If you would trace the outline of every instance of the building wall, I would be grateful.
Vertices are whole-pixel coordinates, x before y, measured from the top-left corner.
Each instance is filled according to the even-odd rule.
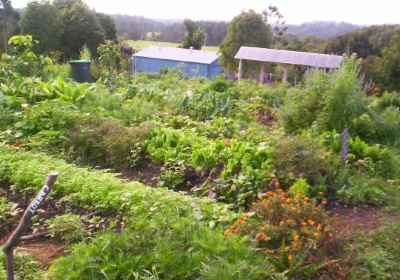
[[[132,60],[132,73],[149,72],[159,72],[160,68],[168,67],[172,68],[179,69],[185,73],[189,77],[206,77],[211,78],[216,75],[221,75],[221,68],[218,64],[218,60],[209,65],[205,64],[186,62],[185,63],[176,61],[158,59],[150,58],[138,57],[134,56]]]

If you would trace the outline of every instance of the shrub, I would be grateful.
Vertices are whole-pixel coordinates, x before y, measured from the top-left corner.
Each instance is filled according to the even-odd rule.
[[[333,130],[342,131],[353,119],[358,117],[366,111],[366,94],[363,92],[360,79],[358,77],[358,62],[353,58],[345,61],[338,70],[328,74],[323,70],[314,70],[305,78],[304,87],[296,88],[288,93],[285,105],[280,108],[278,115],[282,121],[287,131],[293,133],[309,127],[315,122],[319,132],[326,130]]]
[[[292,196],[280,189],[274,191],[268,191],[260,195],[260,201],[253,204],[249,213],[243,215],[230,227],[223,233],[228,236],[236,234],[247,236],[256,243],[258,248],[263,251],[270,266],[271,272],[275,273],[284,273],[288,277],[298,279],[311,279],[314,274],[320,269],[329,264],[329,252],[326,251],[333,239],[334,225],[332,220],[324,210],[322,206],[318,206],[315,200],[299,194]],[[322,204],[326,204],[325,199]]]
[[[317,141],[308,137],[300,136],[294,136],[282,139],[276,145],[274,153],[274,164],[277,170],[277,173],[293,179],[298,178],[304,178],[310,183],[315,183],[318,176],[325,173],[328,167],[329,163],[326,158],[328,154],[326,150],[318,145]]]
[[[114,120],[107,120],[97,117],[92,117],[78,125],[75,129],[68,132],[64,135],[66,139],[64,147],[69,148],[72,153],[71,156],[80,162],[92,166],[110,167],[111,168],[118,169],[129,166],[129,158],[131,155],[131,151],[135,146],[139,142],[143,139],[149,128],[148,125],[132,128],[126,128],[120,121]]]

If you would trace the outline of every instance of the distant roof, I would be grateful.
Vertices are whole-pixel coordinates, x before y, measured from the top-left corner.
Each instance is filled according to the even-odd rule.
[[[340,66],[343,56],[313,53],[299,52],[295,51],[281,50],[262,48],[250,47],[246,47],[242,46],[239,50],[234,59],[240,59],[260,61],[269,62],[289,64],[298,65],[302,65],[315,67],[332,68],[337,68]]]
[[[209,64],[213,62],[219,58],[220,54],[216,52],[210,51],[205,51],[199,50],[178,48],[168,47],[155,46],[151,46],[138,52],[132,56],[160,59],[177,61],[184,62],[189,62],[205,64]]]

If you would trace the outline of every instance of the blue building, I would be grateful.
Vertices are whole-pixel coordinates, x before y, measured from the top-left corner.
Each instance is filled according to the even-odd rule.
[[[211,51],[206,51],[189,49],[155,46],[151,46],[134,54],[132,58],[132,73],[151,72],[159,72],[160,69],[167,67],[179,69],[189,77],[206,77],[210,79],[214,77],[222,74],[222,68],[218,62],[220,55],[219,53]]]

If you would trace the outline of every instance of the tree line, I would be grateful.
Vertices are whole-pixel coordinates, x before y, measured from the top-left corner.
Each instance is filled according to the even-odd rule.
[[[180,43],[180,47],[200,49],[204,45],[219,45],[221,54],[220,64],[229,72],[236,72],[238,62],[233,57],[241,46],[249,46],[331,54],[356,53],[362,60],[364,79],[366,83],[371,81],[371,91],[376,92],[384,90],[400,90],[400,27],[396,25],[369,26],[327,40],[317,36],[309,36],[299,37],[290,33],[292,27],[286,25],[283,17],[276,7],[270,6],[261,13],[253,11],[244,11],[230,22],[194,21],[187,19],[181,23],[164,23],[142,17],[117,15],[111,16],[99,13],[91,9],[81,0],[31,1],[21,15],[13,9],[10,0],[0,0],[0,27],[2,31],[1,41],[2,51],[5,51],[7,39],[14,34],[30,34],[40,43],[35,45],[36,51],[57,58],[66,59],[77,58],[82,47],[86,45],[92,53],[96,54],[98,46],[108,40],[117,42],[117,36],[123,39],[144,39]],[[246,75],[259,71],[257,63],[245,62]],[[357,26],[343,24],[336,24],[341,27],[351,29]],[[272,66],[267,71],[279,71],[279,67]],[[305,28],[311,28],[306,23]]]

